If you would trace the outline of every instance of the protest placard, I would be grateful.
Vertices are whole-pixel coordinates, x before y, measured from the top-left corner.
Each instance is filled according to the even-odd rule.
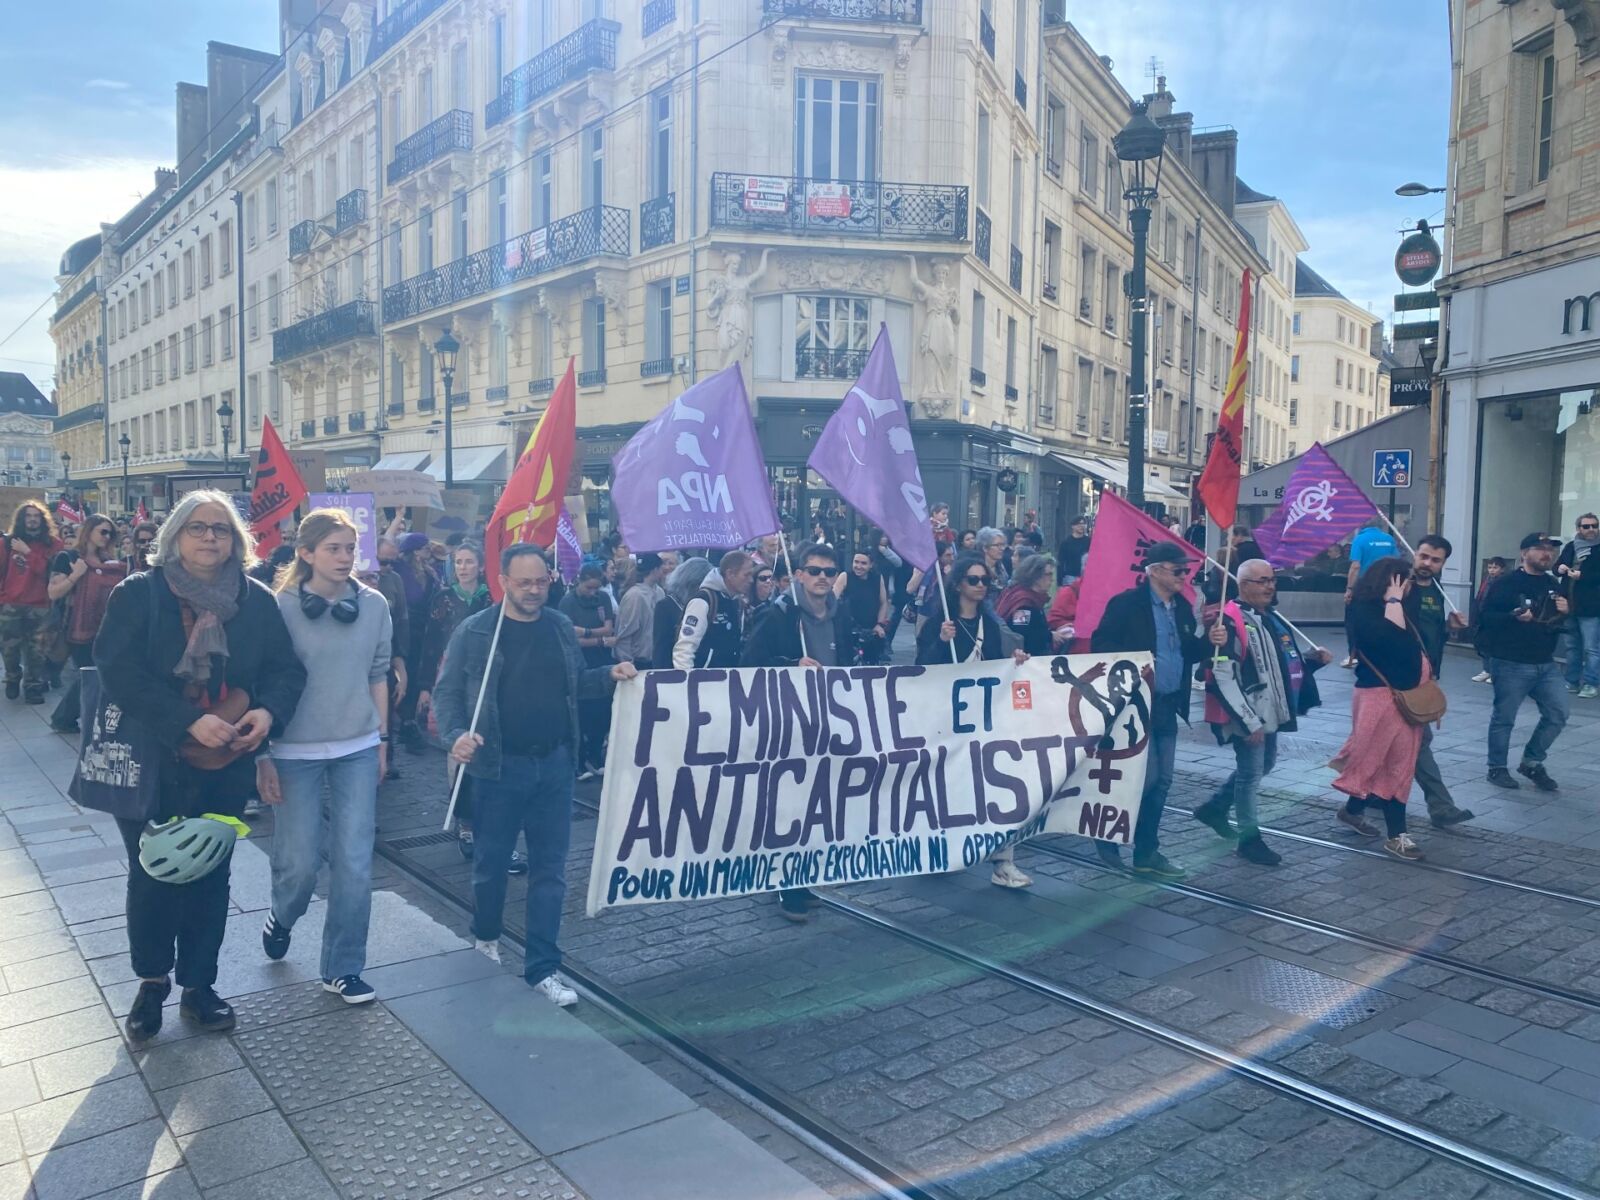
[[[587,902],[589,915],[618,905],[763,892],[959,870],[982,861],[996,849],[1043,832],[1078,833],[1119,843],[1130,842],[1144,781],[1149,719],[1151,654],[1081,655],[934,666],[654,670],[618,685]]]
[[[306,499],[310,509],[331,508],[345,512],[356,527],[358,536],[356,550],[355,571],[362,572],[376,570],[377,515],[374,497],[369,493],[341,493],[311,492]]]
[[[420,471],[390,470],[363,470],[350,472],[346,478],[352,492],[372,493],[377,506],[383,508],[424,508],[443,509],[440,481]]]

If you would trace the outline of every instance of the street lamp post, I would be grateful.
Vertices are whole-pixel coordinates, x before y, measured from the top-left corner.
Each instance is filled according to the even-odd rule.
[[[32,464],[25,464],[24,469],[25,486],[32,488],[33,468]]]
[[[59,457],[62,467],[62,485],[63,499],[70,500],[71,491],[70,470],[71,457],[69,452],[63,450]]]
[[[1128,502],[1142,510],[1145,498],[1147,389],[1147,270],[1148,236],[1153,204],[1157,196],[1166,134],[1149,116],[1144,103],[1134,103],[1130,121],[1112,140],[1118,160],[1127,166],[1125,196],[1133,239],[1133,265],[1129,290],[1131,305],[1131,381],[1128,398]]]
[[[220,422],[223,452],[222,472],[225,477],[230,472],[230,440],[232,433],[232,418],[234,413],[230,404],[225,399],[217,410],[217,416]]]
[[[128,434],[124,431],[117,440],[120,449],[122,466],[122,495],[125,517],[132,514],[129,491],[129,456],[131,440]]]
[[[445,394],[444,429],[444,484],[447,489],[453,486],[453,465],[452,388],[457,356],[460,346],[447,327],[433,347],[438,358]]]

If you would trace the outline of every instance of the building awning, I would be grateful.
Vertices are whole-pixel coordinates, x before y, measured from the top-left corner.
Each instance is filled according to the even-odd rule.
[[[1108,477],[1105,465],[1098,461],[1073,456],[1062,453],[1052,452],[1050,457],[1078,473],[1102,480],[1107,483],[1116,483],[1120,486],[1125,486],[1125,477],[1119,482],[1115,477]]]
[[[1123,461],[1098,458],[1080,457],[1053,452],[1052,457],[1075,470],[1093,477],[1126,493],[1128,487],[1127,466]],[[1185,501],[1189,498],[1159,479],[1147,478],[1145,485],[1146,497]]]
[[[452,471],[453,483],[468,482],[484,478],[504,480],[505,476],[504,458],[505,446],[489,446],[485,447],[456,447],[452,454]],[[442,482],[446,475],[442,450],[439,457],[426,468],[426,473]]]
[[[415,451],[413,452],[398,452],[385,455],[370,469],[378,471],[401,470],[420,470],[429,457],[429,451]]]

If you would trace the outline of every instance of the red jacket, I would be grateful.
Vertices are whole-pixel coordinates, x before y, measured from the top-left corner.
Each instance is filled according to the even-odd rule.
[[[62,547],[62,542],[53,538],[47,543],[32,543],[25,560],[13,556],[10,537],[0,539],[0,605],[19,605],[37,607],[48,607],[47,584],[50,563]]]

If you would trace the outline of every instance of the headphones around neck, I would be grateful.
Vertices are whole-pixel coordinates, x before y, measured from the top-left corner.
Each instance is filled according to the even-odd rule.
[[[355,580],[350,580],[351,594],[333,603],[319,595],[307,591],[302,583],[298,592],[302,613],[310,620],[316,620],[330,610],[335,621],[347,625],[355,623],[359,617],[359,588]]]

